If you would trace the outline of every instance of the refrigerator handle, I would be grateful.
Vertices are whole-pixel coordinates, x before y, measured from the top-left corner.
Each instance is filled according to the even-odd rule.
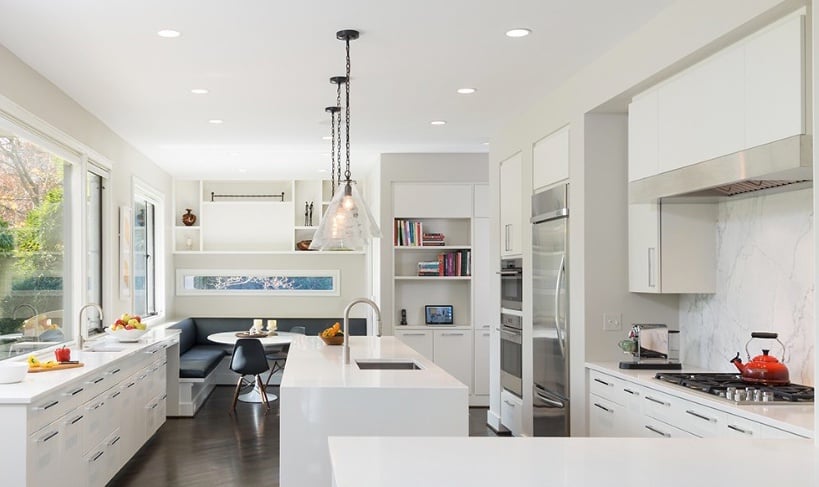
[[[541,401],[545,403],[550,406],[557,408],[565,408],[565,403],[555,399],[549,398],[539,391],[537,386],[534,391],[536,399]]]
[[[554,302],[554,317],[555,327],[561,354],[564,358],[566,356],[564,336],[562,336],[560,324],[560,289],[565,267],[565,253],[563,256],[562,254],[555,285]]]

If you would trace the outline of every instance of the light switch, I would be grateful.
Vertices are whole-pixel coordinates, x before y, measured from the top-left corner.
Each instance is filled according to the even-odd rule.
[[[622,329],[622,318],[621,313],[612,312],[608,312],[603,314],[603,331],[618,331]]]

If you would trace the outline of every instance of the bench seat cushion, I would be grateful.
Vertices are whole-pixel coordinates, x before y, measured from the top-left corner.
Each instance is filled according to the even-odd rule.
[[[207,346],[195,346],[180,356],[180,378],[206,378],[209,373],[214,370],[222,359],[226,354],[220,347],[216,346],[211,347]]]

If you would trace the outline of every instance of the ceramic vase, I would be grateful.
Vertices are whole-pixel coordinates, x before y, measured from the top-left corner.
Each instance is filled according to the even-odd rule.
[[[191,214],[192,209],[186,209],[186,213],[182,215],[181,220],[182,218],[182,223],[186,226],[192,226],[196,221],[197,217],[192,212]]]

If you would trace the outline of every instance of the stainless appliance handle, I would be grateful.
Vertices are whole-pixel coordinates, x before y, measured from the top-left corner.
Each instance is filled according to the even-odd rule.
[[[511,224],[506,224],[505,227],[505,251],[509,251],[511,246],[510,245],[510,230]]]
[[[497,271],[496,274],[503,276],[518,276],[522,275],[522,270],[518,269],[514,269],[516,270],[505,270]]]
[[[564,273],[565,261],[565,254],[562,254],[560,264],[558,269],[558,273],[555,285],[554,308],[555,312],[554,321],[560,350],[562,358],[566,356],[565,347],[565,341],[561,332],[559,315],[560,317],[560,286],[562,281],[562,277]]]
[[[565,408],[565,404],[558,400],[547,397],[536,388],[535,387],[534,393],[537,399],[545,403],[550,406],[561,409]]]
[[[506,340],[514,343],[522,346],[522,337],[521,333],[507,330],[506,328],[502,328],[500,331],[501,336],[501,340]]]
[[[655,274],[654,270],[656,258],[656,248],[650,246],[647,253],[648,257],[648,287],[655,288],[656,284]]]

